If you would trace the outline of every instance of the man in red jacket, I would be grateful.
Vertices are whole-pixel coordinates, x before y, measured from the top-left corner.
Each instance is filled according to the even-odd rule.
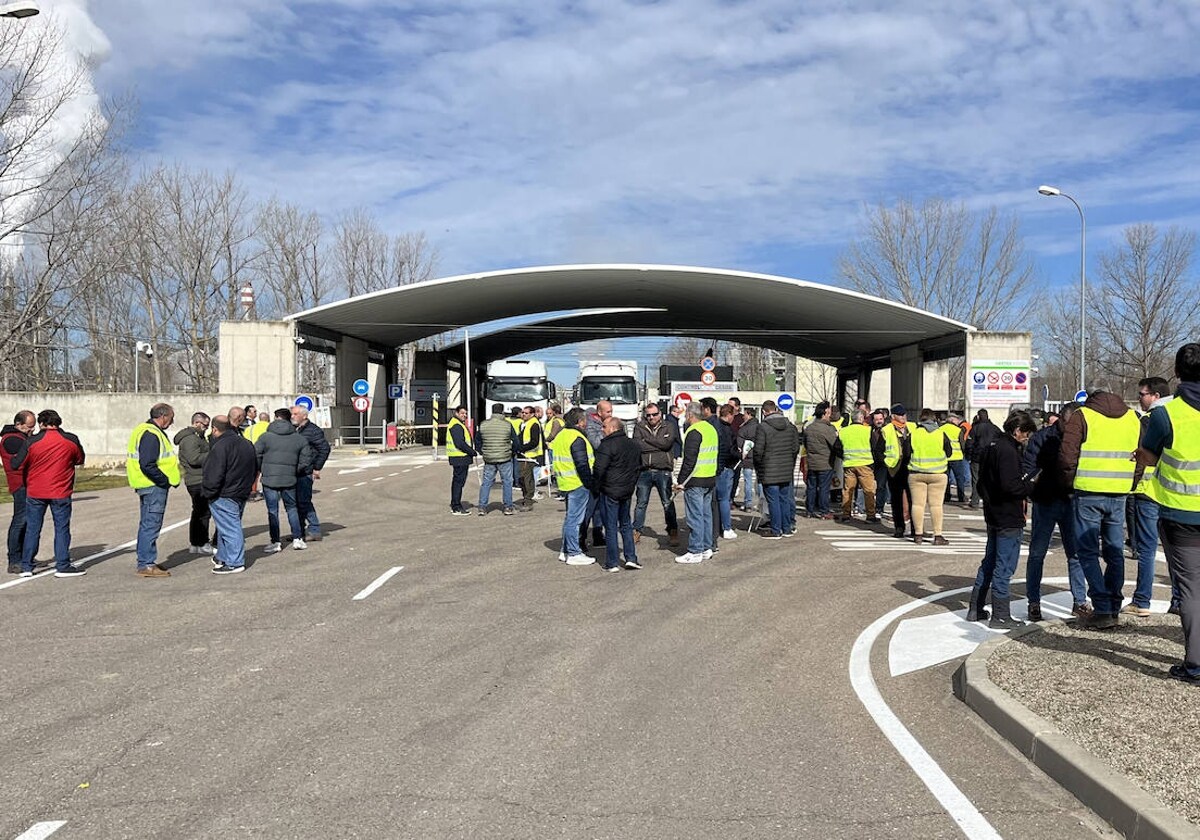
[[[36,419],[32,411],[22,410],[17,413],[12,424],[6,425],[0,432],[0,459],[2,459],[9,492],[13,499],[12,519],[7,533],[8,563],[8,574],[18,574],[21,570],[21,561],[26,525],[26,494],[23,474],[12,467],[12,461],[36,427]]]
[[[84,463],[84,450],[78,438],[73,434],[61,430],[61,417],[55,410],[47,409],[38,414],[39,432],[28,439],[12,461],[13,468],[22,472],[26,491],[26,533],[23,547],[21,577],[33,576],[33,559],[38,550],[46,508],[50,507],[55,527],[55,576],[60,578],[83,576],[87,571],[70,564],[70,524],[76,467]]]

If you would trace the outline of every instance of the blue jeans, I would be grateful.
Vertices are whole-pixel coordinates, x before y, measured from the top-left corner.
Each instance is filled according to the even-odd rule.
[[[1125,497],[1076,492],[1073,500],[1078,556],[1088,584],[1088,591],[1095,614],[1116,615],[1121,606],[1124,577],[1124,549]],[[1106,567],[1101,570],[1101,557]]]
[[[1010,586],[1012,577],[1016,570],[1019,560],[1023,529],[1019,528],[996,529],[989,527],[987,531],[987,540],[984,557],[978,570],[974,585],[980,592],[979,604],[986,603],[986,594],[988,589],[992,589],[992,603],[1007,601],[1010,597]]]
[[[640,472],[636,492],[636,504],[632,529],[640,533],[645,524],[645,518],[652,489],[656,489],[664,510],[666,527],[669,532],[678,528],[676,505],[672,496],[672,478],[670,470],[660,469],[644,469]]]
[[[796,519],[795,485],[793,481],[788,484],[783,486],[780,502],[782,505],[783,529],[784,533],[794,533],[796,529],[795,525]],[[828,506],[828,492],[825,497],[827,506]]]
[[[1074,604],[1085,604],[1087,599],[1086,583],[1077,553],[1074,518],[1069,498],[1045,503],[1032,504],[1031,527],[1026,578],[1026,592],[1029,603],[1040,603],[1044,561],[1054,529],[1058,527],[1067,561],[1069,585]]]
[[[958,460],[948,462],[948,481],[946,491],[946,500],[950,499],[950,487],[953,485],[957,487],[957,501],[962,504],[969,499],[965,494],[970,482],[970,474],[969,463],[965,460]]]
[[[269,531],[269,539],[271,543],[281,543],[281,538],[279,514],[279,504],[282,499],[291,532],[290,539],[302,538],[304,533],[300,521],[295,488],[272,488],[264,485],[262,489],[266,505]]]
[[[301,531],[300,537],[307,535],[320,536],[321,532],[320,522],[312,500],[314,481],[312,475],[297,476],[297,483],[295,488],[296,500]]]
[[[713,548],[713,527],[712,506],[715,488],[689,486],[684,489],[686,513],[689,528],[688,553],[698,554]]]
[[[34,559],[39,548],[41,531],[43,527],[46,507],[50,508],[55,528],[54,557],[57,571],[65,571],[70,565],[69,553],[71,540],[70,525],[72,509],[72,499],[68,497],[63,499],[42,499],[26,497],[26,531],[23,545],[22,564],[22,571],[32,571]]]
[[[790,485],[766,485],[763,489],[767,501],[769,522],[772,534],[781,535],[787,527],[785,496],[790,489]],[[792,505],[794,512],[794,501]]]
[[[822,516],[830,513],[830,487],[833,474],[832,470],[819,470],[809,469],[806,478],[806,509],[809,516]]]
[[[26,508],[27,490],[22,486],[12,493],[13,504],[12,515],[7,537],[8,565],[20,564],[23,559],[23,543],[27,528]]]
[[[1137,571],[1135,588],[1132,597],[1132,602],[1137,606],[1148,609],[1151,603],[1155,571],[1155,557],[1158,546],[1158,531],[1159,507],[1156,502],[1142,495],[1133,495],[1134,513],[1131,540],[1137,560]],[[1176,594],[1172,586],[1172,597]]]
[[[502,490],[503,504],[506,509],[512,507],[513,502],[512,487],[512,461],[500,463],[484,463],[478,504],[481,509],[486,509],[488,505],[491,489],[494,482],[499,478]]]
[[[734,471],[727,468],[721,470],[717,475],[716,497],[719,519],[720,531],[732,530],[731,515],[731,499]]]
[[[889,475],[886,465],[877,465],[873,467],[876,484],[876,505],[877,515],[882,515],[885,506],[889,500],[890,496],[888,483]]]
[[[562,534],[563,553],[568,556],[582,554],[579,538],[581,529],[591,501],[591,492],[585,487],[579,487],[564,494],[566,505]]]
[[[154,486],[137,490],[140,506],[140,514],[136,545],[137,569],[144,569],[157,563],[157,540],[162,526],[168,499],[168,489]]]
[[[756,502],[756,475],[752,467],[743,465],[741,469],[741,479],[743,483],[743,504],[744,508],[748,509],[754,506]],[[757,485],[760,489],[762,485]]]
[[[245,566],[245,544],[242,520],[245,502],[227,498],[218,498],[210,502],[210,512],[216,524],[218,541],[217,546],[217,555],[225,566],[232,568]]]
[[[605,568],[612,568],[619,565],[619,556],[622,552],[625,560],[637,560],[636,550],[633,540],[633,531],[630,514],[630,499],[619,500],[601,495],[598,502],[598,511],[603,522],[606,535],[605,553],[606,557]],[[623,552],[618,547],[618,533],[620,537],[620,546]]]

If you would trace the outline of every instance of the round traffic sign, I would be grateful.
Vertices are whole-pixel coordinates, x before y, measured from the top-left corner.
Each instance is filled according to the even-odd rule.
[[[352,388],[355,395],[364,396],[369,393],[370,387],[369,382],[365,379],[360,378],[354,381]]]
[[[700,366],[704,372],[714,371],[716,366],[716,361],[714,357],[710,356],[706,356],[700,360]]]
[[[1074,397],[1074,401],[1080,403],[1085,402],[1088,396],[1088,392],[1085,390],[1081,390],[1076,393]]]
[[[791,410],[795,404],[794,396],[789,393],[781,393],[776,400],[777,407],[782,411],[786,411]]]
[[[358,396],[353,399],[352,404],[356,412],[361,413],[367,412],[370,406],[370,399],[364,396]]]
[[[702,385],[709,386],[714,385],[716,381],[716,377],[715,373],[709,370],[706,370],[702,372],[700,379]]]
[[[1018,372],[1015,377],[1016,383],[1022,385],[1026,383],[1028,377],[1025,372]]]
[[[675,406],[684,407],[692,402],[693,400],[692,396],[686,392],[681,392],[675,396],[673,401]]]
[[[314,406],[314,402],[311,397],[302,394],[297,396],[294,401],[295,406],[304,408],[307,411],[312,411]]]

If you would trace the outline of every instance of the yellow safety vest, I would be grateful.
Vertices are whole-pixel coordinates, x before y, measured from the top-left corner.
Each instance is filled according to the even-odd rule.
[[[159,438],[160,450],[157,465],[167,478],[172,486],[178,486],[180,482],[180,469],[178,456],[169,439],[161,428],[149,421],[134,427],[128,443],[126,468],[129,485],[135,490],[155,486],[154,482],[141,470],[138,447],[144,433],[148,431]]]
[[[267,430],[269,425],[269,421],[260,420],[252,424],[247,433],[247,437],[252,443],[257,441]]]
[[[576,439],[582,439],[585,443],[589,468],[594,467],[594,452],[592,446],[584,434],[576,429],[565,429],[555,437],[550,446],[557,486],[562,492],[570,492],[583,486],[582,481],[578,475],[570,450],[573,443]]]
[[[883,434],[885,442],[885,464],[891,470],[896,469],[900,462],[903,452],[899,433],[894,423],[890,422],[883,427]]]
[[[687,429],[684,436],[684,445],[686,446],[687,437],[693,433],[700,434],[699,450],[694,468],[689,478],[709,478],[717,476],[717,458],[719,439],[715,428],[706,420],[701,420],[690,425]]]
[[[870,441],[872,428],[861,423],[842,428],[839,433],[843,448],[843,466],[848,469],[857,467],[870,466],[873,462]]]
[[[538,425],[537,418],[531,418],[522,425],[519,434],[523,445],[528,445],[532,440],[532,429]],[[527,458],[539,458],[542,454],[544,450],[544,436],[539,439],[539,443],[537,447],[523,452],[523,456]]]
[[[516,432],[519,438],[522,430],[522,419],[510,417],[506,418]]]
[[[463,429],[463,433],[464,441],[468,439],[467,429],[464,423],[456,417],[453,417],[447,425],[446,444],[446,451],[447,457],[465,457],[467,453],[459,449],[455,443],[451,430],[457,425]]]
[[[1086,439],[1082,442],[1080,456],[1073,486],[1075,490],[1111,494],[1129,494],[1132,490],[1136,466],[1132,456],[1138,445],[1140,436],[1140,423],[1134,412],[1128,411],[1119,418],[1110,418],[1090,408],[1084,407],[1082,411],[1086,421]]]
[[[939,428],[946,436],[950,440],[952,452],[948,459],[950,461],[960,461],[964,459],[960,438],[961,427],[955,424],[947,422]]]
[[[949,459],[945,452],[946,435],[941,429],[931,432],[919,425],[912,431],[911,438],[912,453],[910,459],[909,468],[911,472],[930,474],[946,473]]]
[[[1172,443],[1161,454],[1154,474],[1146,483],[1146,495],[1162,506],[1183,511],[1200,512],[1200,413],[1178,397],[1166,403],[1161,409],[1167,411],[1172,430]]]

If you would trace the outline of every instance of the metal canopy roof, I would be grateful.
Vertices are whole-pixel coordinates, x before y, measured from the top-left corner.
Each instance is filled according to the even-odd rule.
[[[303,334],[305,327],[359,338],[375,345],[393,347],[453,329],[513,317],[608,307],[643,307],[664,310],[652,312],[604,312],[562,317],[472,339],[472,356],[480,362],[526,353],[535,349],[593,339],[653,335],[693,335],[757,345],[840,367],[885,359],[892,349],[917,343],[926,344],[930,357],[960,354],[968,325],[904,305],[826,285],[776,276],[711,268],[635,265],[570,265],[529,268],[456,276],[367,294],[292,315]]]

